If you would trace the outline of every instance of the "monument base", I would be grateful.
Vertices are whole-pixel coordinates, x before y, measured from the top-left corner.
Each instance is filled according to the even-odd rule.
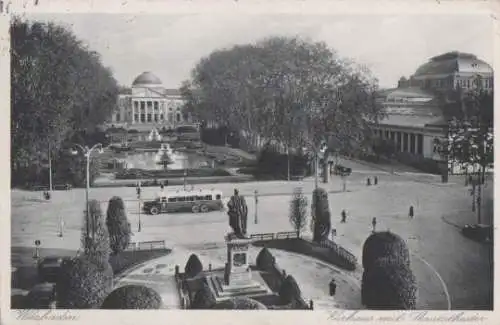
[[[248,281],[239,283],[233,283],[226,285],[222,279],[216,275],[209,275],[207,278],[207,282],[217,301],[224,300],[234,297],[249,296],[253,296],[266,295],[272,293],[272,292],[265,283],[258,273],[257,271]]]

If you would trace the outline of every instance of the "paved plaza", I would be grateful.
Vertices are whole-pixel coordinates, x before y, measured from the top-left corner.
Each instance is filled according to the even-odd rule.
[[[342,181],[335,176],[329,184],[319,184],[330,192],[329,201],[333,228],[337,229],[335,240],[356,255],[360,262],[362,244],[371,231],[371,219],[377,217],[377,230],[388,229],[400,235],[407,241],[412,254],[412,266],[418,281],[420,293],[419,308],[434,309],[464,309],[487,308],[492,305],[492,246],[474,242],[462,236],[457,228],[442,220],[475,223],[475,218],[471,208],[472,199],[461,178],[452,178],[449,184],[439,184],[439,177],[427,175],[407,174],[394,175],[353,162],[344,162],[355,170],[347,184],[348,192],[341,192]],[[90,198],[101,200],[103,212],[107,207],[107,201],[113,196],[121,196],[125,201],[128,215],[134,234],[133,241],[154,240],[165,240],[169,247],[206,254],[219,254],[224,247],[224,234],[229,231],[227,213],[218,211],[204,214],[185,213],[158,215],[139,215],[139,203],[136,198],[135,188],[91,188]],[[51,202],[44,202],[38,193],[12,190],[12,246],[32,247],[35,239],[40,239],[44,248],[79,249],[85,194],[82,188],[64,192],[55,192]],[[198,185],[193,188],[218,188],[228,199],[236,186],[246,197],[249,211],[248,218],[248,232],[252,234],[293,230],[288,219],[289,202],[294,188],[300,185],[310,200],[315,180],[308,178],[301,182],[256,182],[233,184]],[[332,271],[319,271],[321,267],[306,270],[292,266],[297,258],[289,254],[277,259],[290,273],[307,274],[315,273],[326,279]],[[483,223],[491,222],[492,183],[486,185],[483,214],[490,215]],[[152,198],[160,188],[143,188],[143,198]],[[379,180],[378,186],[366,186],[366,177],[378,175]],[[255,203],[253,194],[256,189],[259,193],[257,219],[255,224]],[[348,211],[347,223],[340,224],[340,213],[343,208]],[[309,296],[321,302],[320,295],[312,285]],[[416,216],[412,219],[408,218],[409,206],[414,206]],[[61,220],[64,224],[64,237],[58,237]],[[221,249],[204,250],[204,246],[217,246]],[[143,231],[137,232],[140,217]],[[310,236],[308,225],[305,230],[304,236]],[[180,187],[176,186],[165,189],[170,191]],[[354,278],[359,280],[359,274],[352,274]],[[331,304],[325,299],[325,307]],[[336,302],[337,306],[341,306],[343,302]]]

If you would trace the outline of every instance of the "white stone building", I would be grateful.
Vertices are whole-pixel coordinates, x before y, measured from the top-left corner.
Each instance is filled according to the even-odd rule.
[[[183,100],[178,89],[168,89],[164,88],[160,79],[150,72],[144,72],[134,79],[132,84],[130,94],[119,94],[117,109],[113,114],[111,123],[116,126],[125,126],[138,130],[167,127],[173,127],[191,122],[190,116],[182,111]]]
[[[432,58],[426,63],[420,66],[409,79],[401,78],[397,88],[383,91],[382,103],[387,116],[374,126],[375,132],[383,138],[392,140],[396,145],[397,151],[408,153],[420,157],[436,160],[443,160],[437,150],[440,142],[447,136],[448,127],[439,104],[437,93],[445,93],[450,90],[461,88],[465,90],[474,88],[478,77],[480,77],[483,89],[493,91],[493,70],[490,65],[471,54],[456,52],[450,52]]]

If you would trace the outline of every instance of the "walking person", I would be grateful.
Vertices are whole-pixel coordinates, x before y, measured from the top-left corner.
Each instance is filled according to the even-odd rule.
[[[377,223],[376,217],[373,217],[372,222],[372,228],[373,228],[372,232],[375,232],[376,231],[376,227]]]
[[[413,219],[414,215],[414,207],[412,206],[410,206],[409,211],[409,218]]]
[[[378,178],[376,175],[374,178],[374,185],[377,185],[378,183]]]
[[[341,223],[346,223],[346,220],[347,214],[345,210],[342,210],[341,215]]]

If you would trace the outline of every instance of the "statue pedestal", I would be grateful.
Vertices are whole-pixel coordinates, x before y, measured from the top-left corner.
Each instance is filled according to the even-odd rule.
[[[231,234],[226,236],[227,252],[227,260],[226,267],[224,271],[224,280],[216,276],[211,276],[208,282],[213,292],[216,299],[221,300],[227,299],[236,296],[251,296],[268,294],[271,292],[258,272],[252,272],[249,263],[249,255],[248,251],[251,243],[251,238],[236,238]]]

